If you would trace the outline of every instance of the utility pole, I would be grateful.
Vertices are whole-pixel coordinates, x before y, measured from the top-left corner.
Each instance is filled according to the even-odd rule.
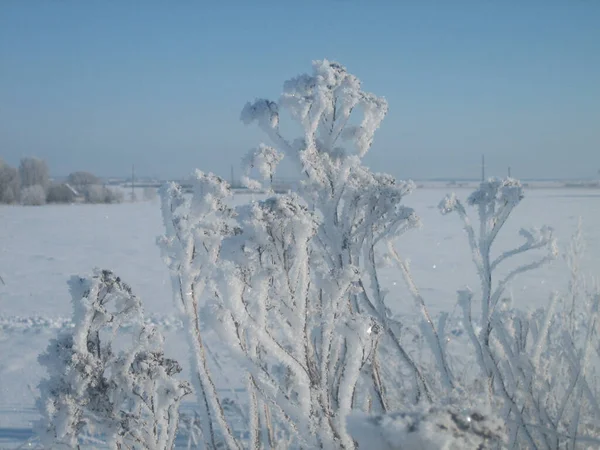
[[[482,153],[481,160],[481,182],[484,183],[485,181],[485,157]]]
[[[136,166],[132,165],[132,171],[131,190],[131,201],[134,202],[135,200],[135,190],[134,192],[135,186],[135,167]]]
[[[508,178],[511,178],[511,168],[509,165],[508,170]]]
[[[234,167],[235,166],[231,165],[231,188],[232,188],[236,187],[234,185],[235,178],[234,180]]]

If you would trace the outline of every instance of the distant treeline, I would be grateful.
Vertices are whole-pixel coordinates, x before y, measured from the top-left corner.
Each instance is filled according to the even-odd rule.
[[[71,173],[65,182],[51,182],[49,175],[49,170],[46,161],[33,157],[21,158],[19,168],[12,167],[0,159],[0,203],[7,204],[42,205],[48,203],[115,203],[123,201],[123,194],[120,190],[116,190],[106,187],[98,177],[88,172],[82,171]]]

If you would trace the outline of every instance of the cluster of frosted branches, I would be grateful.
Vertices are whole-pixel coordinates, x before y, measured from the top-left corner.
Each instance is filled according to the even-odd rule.
[[[245,123],[257,122],[271,139],[273,147],[262,144],[243,161],[247,169],[245,183],[255,188],[261,184],[250,179],[250,169],[256,168],[264,179],[271,180],[283,156],[292,158],[303,181],[299,193],[233,209],[225,205],[229,194],[226,183],[214,176],[196,173],[193,196],[186,198],[178,187],[172,185],[162,192],[165,235],[158,240],[172,275],[175,299],[187,324],[194,363],[194,377],[201,406],[199,416],[205,445],[212,448],[222,441],[231,448],[241,447],[229,424],[210,369],[208,349],[202,335],[208,328],[218,331],[246,369],[250,411],[248,417],[252,448],[274,447],[279,436],[287,436],[302,445],[336,448],[355,448],[345,428],[345,416],[354,408],[385,413],[391,407],[389,399],[403,382],[413,401],[434,396],[424,373],[401,343],[399,323],[391,319],[378,275],[376,247],[419,225],[413,210],[402,205],[403,198],[414,188],[412,183],[398,182],[388,175],[372,173],[361,163],[388,108],[384,99],[362,91],[359,80],[335,62],[314,62],[314,72],[286,82],[279,103],[261,99],[246,105],[241,116]],[[283,137],[279,130],[279,110],[286,110],[304,128],[304,136],[292,141]],[[396,361],[391,378],[383,376],[379,356],[380,349]],[[353,111],[363,114],[358,126],[350,124]]]
[[[575,236],[567,259],[571,275],[568,295],[553,294],[547,307],[530,314],[513,308],[503,297],[506,287],[515,277],[535,269],[555,259],[558,253],[552,230],[548,227],[519,231],[524,240],[522,245],[502,252],[493,259],[491,255],[492,246],[511,213],[524,197],[520,182],[511,179],[499,180],[494,179],[483,183],[466,201],[478,211],[479,231],[475,230],[463,205],[454,195],[447,196],[440,204],[441,213],[456,212],[462,219],[471,249],[474,263],[481,283],[481,296],[477,297],[470,289],[459,291],[458,300],[463,313],[464,324],[483,374],[487,377],[487,390],[491,403],[502,409],[504,418],[508,426],[510,448],[552,449],[557,448],[595,448],[600,443],[597,423],[600,418],[597,389],[589,382],[595,378],[594,370],[598,370],[598,304],[600,297],[595,291],[586,292],[580,279],[579,266],[581,259],[582,245],[580,232]],[[511,270],[496,281],[498,268],[510,258],[534,251],[542,252],[538,257]],[[472,317],[473,303],[481,312],[479,322]]]
[[[572,277],[568,301],[556,294],[547,308],[530,315],[511,308],[503,296],[512,280],[557,258],[557,247],[551,228],[521,230],[523,244],[493,256],[492,247],[503,226],[524,196],[521,184],[513,179],[484,181],[466,202],[477,211],[478,225],[473,225],[462,202],[452,194],[439,205],[444,214],[456,212],[463,222],[482,289],[477,295],[468,289],[459,292],[458,303],[463,314],[462,323],[481,372],[468,375],[447,344],[448,313],[434,321],[394,240],[420,223],[414,211],[401,203],[415,186],[368,170],[362,162],[387,111],[386,101],[362,90],[360,81],[339,64],[324,60],[313,63],[313,72],[286,81],[279,101],[261,99],[246,104],[240,117],[245,124],[256,123],[272,141],[247,153],[243,183],[252,188],[263,188],[263,181],[251,179],[253,168],[270,184],[283,157],[290,158],[302,182],[298,192],[236,207],[229,206],[230,186],[217,176],[196,172],[190,197],[173,183],[162,190],[162,210],[166,233],[158,241],[172,277],[174,299],[187,332],[191,350],[193,378],[199,403],[193,434],[207,448],[356,448],[357,444],[347,429],[346,417],[354,410],[402,421],[408,440],[412,425],[393,411],[407,411],[408,405],[421,402],[438,404],[454,397],[469,406],[468,396],[486,394],[487,402],[498,409],[511,448],[574,448],[576,444],[597,444],[593,422],[598,418],[597,391],[590,382],[597,367],[589,361],[600,352],[597,337],[598,297],[587,292],[577,277],[577,244],[569,261]],[[422,318],[414,338],[426,345],[417,362],[404,334],[409,327],[391,315],[378,270],[381,256],[395,261]],[[206,340],[208,331],[216,331],[244,371],[247,410],[243,411],[242,401],[227,401],[218,394],[215,371],[219,366]],[[496,428],[492,434],[479,433],[484,422],[467,429],[446,409],[433,409],[434,422],[449,429],[460,447],[480,438],[482,448],[502,441]],[[287,139],[279,127],[283,110],[303,128],[303,136]],[[229,408],[246,422],[250,441],[242,440],[234,431]],[[506,262],[524,256],[526,262],[511,270]],[[484,380],[485,389],[477,390],[477,378]]]
[[[291,438],[304,445],[332,448],[354,446],[345,429],[344,417],[353,406],[357,382],[361,370],[372,355],[379,337],[377,325],[373,319],[350,308],[349,293],[355,289],[358,278],[357,270],[351,267],[329,268],[314,253],[311,243],[317,232],[319,220],[296,195],[278,197],[232,210],[224,206],[226,188],[223,181],[213,176],[198,173],[195,182],[201,195],[186,200],[174,186],[163,193],[167,223],[172,225],[172,235],[159,240],[172,269],[177,303],[181,306],[193,347],[194,373],[202,408],[199,420],[206,446],[213,447],[224,439],[228,446],[241,447],[229,424],[210,369],[199,313],[233,350],[248,373],[247,384],[250,407],[248,418],[254,448],[276,448],[282,438]],[[192,207],[201,213],[190,220]],[[212,427],[219,423],[220,434]]]
[[[296,163],[297,174],[304,179],[298,195],[313,209],[320,222],[311,246],[329,269],[337,271],[353,267],[357,273],[357,289],[348,295],[349,306],[359,314],[373,317],[383,331],[382,345],[386,353],[399,362],[396,371],[405,373],[414,380],[407,392],[412,392],[416,401],[423,396],[431,400],[434,394],[422,371],[409,355],[400,340],[400,324],[390,318],[378,274],[376,249],[378,245],[387,243],[420,224],[413,210],[402,205],[403,200],[414,188],[413,182],[400,182],[386,174],[373,173],[361,163],[372,143],[374,134],[389,109],[383,98],[362,91],[360,81],[339,64],[324,60],[313,63],[313,75],[305,74],[285,82],[283,94],[278,102],[261,99],[245,105],[241,117],[246,124],[255,123],[265,132],[277,149]],[[385,386],[386,380],[381,376],[377,353],[364,370],[374,394],[368,403],[376,410],[383,412],[389,408],[384,390],[393,386]],[[279,130],[280,113],[286,109],[304,130],[304,135],[294,140],[286,139]],[[352,114],[362,113],[362,119],[353,126]],[[438,337],[433,324],[429,322],[432,336]],[[443,373],[447,374],[444,360],[439,358]],[[446,385],[451,385],[449,377],[445,375]]]
[[[41,396],[37,401],[42,417],[37,426],[42,442],[52,448],[79,448],[81,439],[88,435],[96,435],[114,449],[172,449],[177,432],[179,405],[183,397],[191,392],[188,384],[173,377],[182,370],[177,362],[164,357],[161,336],[155,328],[143,325],[141,303],[128,286],[108,271],[96,271],[91,278],[73,277],[70,282],[73,305],[74,329],[63,332],[51,341],[45,353],[40,356],[40,363],[48,370],[48,377],[40,383]],[[134,320],[138,325],[130,337],[132,341],[117,352],[117,334],[122,324]]]
[[[273,148],[262,143],[258,148],[249,151],[243,161],[244,171],[242,178],[242,184],[250,189],[263,189],[262,183],[257,180],[251,178],[252,169],[256,169],[260,174],[264,180],[269,180],[268,190],[270,191],[274,176],[276,172],[276,168],[283,158],[283,155]]]
[[[358,278],[356,269],[335,270],[315,265],[310,244],[317,231],[318,221],[295,194],[270,199],[238,210],[241,234],[224,241],[223,250],[224,263],[218,276],[217,297],[208,306],[206,311],[223,338],[234,348],[247,369],[253,425],[251,431],[265,429],[259,423],[268,424],[273,413],[288,435],[293,434],[300,443],[311,447],[352,448],[353,444],[345,430],[343,419],[351,410],[361,368],[369,361],[379,338],[376,325],[372,319],[349,307],[348,296]],[[258,433],[252,437],[256,447],[273,445],[273,436]]]
[[[171,274],[174,302],[178,310],[185,329],[191,354],[192,368],[192,381],[197,394],[200,408],[198,413],[203,442],[207,448],[216,448],[223,440],[229,448],[241,448],[226,417],[223,402],[219,395],[209,364],[210,351],[205,342],[205,332],[201,322],[200,313],[206,290],[210,290],[210,285],[214,283],[214,274],[219,265],[222,241],[226,237],[241,232],[233,225],[234,211],[225,203],[231,194],[227,185],[223,180],[213,175],[196,171],[194,178],[191,199],[185,196],[182,189],[174,184],[170,184],[161,190],[163,222],[167,233],[156,240]]]

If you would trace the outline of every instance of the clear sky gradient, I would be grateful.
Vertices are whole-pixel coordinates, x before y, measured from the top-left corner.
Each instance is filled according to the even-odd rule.
[[[127,174],[133,162],[141,176],[185,177],[196,167],[228,176],[231,163],[238,167],[241,156],[264,139],[259,130],[242,125],[238,117],[245,102],[258,97],[277,99],[285,79],[311,70],[311,60],[326,58],[339,61],[362,80],[364,89],[387,98],[391,107],[366,161],[374,169],[405,178],[477,177],[480,153],[486,153],[490,174],[504,175],[510,164],[515,176],[526,178],[593,177],[600,168],[600,0],[341,0],[299,1],[247,0],[243,1],[173,0],[169,1],[95,0],[0,0],[0,156],[14,166],[22,156],[37,156],[47,159],[54,175],[65,175],[74,170],[90,170],[104,176]]]

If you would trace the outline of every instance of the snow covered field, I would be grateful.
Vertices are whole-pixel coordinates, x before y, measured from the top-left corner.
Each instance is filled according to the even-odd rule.
[[[0,448],[17,448],[31,437],[30,421],[37,416],[33,408],[37,382],[43,374],[35,359],[60,327],[67,326],[71,307],[66,282],[72,274],[87,274],[95,267],[111,269],[129,283],[145,305],[146,316],[161,324],[167,335],[167,352],[186,366],[188,361],[187,346],[174,320],[168,271],[162,261],[154,239],[163,232],[158,201],[112,205],[85,205],[26,207],[0,206],[0,275],[6,284],[0,283]],[[424,227],[403,237],[397,246],[403,256],[410,259],[415,280],[434,314],[442,310],[454,312],[455,291],[467,284],[477,290],[477,278],[471,263],[468,245],[456,216],[442,217],[436,206],[450,188],[419,189],[407,199],[406,205],[413,207],[422,219]],[[518,239],[518,228],[546,225],[554,227],[562,252],[581,217],[587,246],[584,266],[587,273],[594,276],[600,267],[600,191],[576,189],[526,189],[526,198],[516,210],[498,239],[496,251]],[[533,308],[545,302],[552,290],[566,290],[567,274],[562,257],[552,265],[517,279],[511,287],[515,305],[525,309]],[[411,313],[413,306],[400,277],[391,270],[383,281],[390,292],[390,303],[396,312]],[[249,202],[251,195],[236,195],[235,202]],[[457,195],[463,199],[470,190],[456,189]],[[227,388],[227,380],[222,380],[221,388]]]

